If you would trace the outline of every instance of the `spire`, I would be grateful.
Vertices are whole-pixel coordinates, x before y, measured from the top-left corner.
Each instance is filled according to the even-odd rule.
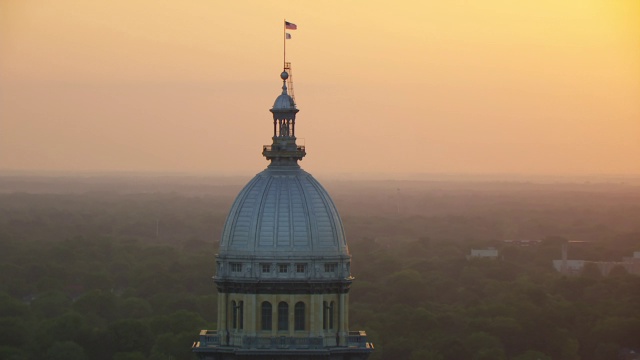
[[[283,82],[282,88],[282,92],[276,99],[272,108],[270,111],[273,115],[273,131],[272,144],[263,146],[263,155],[266,159],[271,161],[269,167],[278,166],[298,166],[297,161],[301,160],[306,154],[305,147],[296,144],[295,127],[296,115],[298,111],[294,99],[288,94],[287,81],[289,74],[285,69],[280,76]]]

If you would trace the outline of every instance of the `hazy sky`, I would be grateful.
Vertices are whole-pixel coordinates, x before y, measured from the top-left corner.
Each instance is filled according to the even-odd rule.
[[[268,111],[281,89],[283,18],[299,25],[287,44],[288,59],[292,64],[299,110],[296,132],[309,153],[300,165],[312,173],[401,173],[640,174],[640,0],[593,0],[301,1],[127,0],[0,0],[0,170],[93,171],[151,171],[227,173],[256,173],[268,164],[261,156],[261,145],[270,143],[272,120]]]

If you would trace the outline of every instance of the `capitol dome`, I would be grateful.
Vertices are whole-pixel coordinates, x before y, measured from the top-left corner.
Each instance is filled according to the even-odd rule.
[[[343,225],[335,205],[326,190],[308,173],[297,164],[306,156],[305,146],[296,143],[296,116],[298,112],[293,94],[287,90],[287,81],[291,81],[290,64],[286,63],[285,70],[280,76],[283,82],[282,91],[270,111],[273,115],[273,134],[271,144],[262,146],[262,155],[270,162],[267,168],[258,174],[240,191],[231,208],[222,232],[214,279],[218,292],[217,326],[215,330],[202,330],[198,342],[194,343],[193,350],[202,360],[268,359],[366,360],[373,348],[364,331],[350,331],[348,319],[350,287],[354,279],[350,273],[351,257],[346,243]]]
[[[291,169],[268,168],[254,177],[239,194],[232,206],[224,227],[220,248],[220,254],[274,256],[324,256],[348,254],[342,223],[336,208],[328,193],[311,175],[298,167]]]
[[[225,223],[218,253],[216,278],[220,281],[227,279],[263,279],[280,280],[304,278],[317,280],[344,279],[350,278],[350,256],[346,242],[342,222],[335,205],[327,192],[313,176],[301,169],[298,163],[306,154],[305,147],[296,144],[295,121],[298,110],[292,96],[288,93],[286,82],[288,75],[280,75],[283,81],[282,92],[277,98],[270,110],[273,115],[274,127],[273,144],[263,146],[263,156],[272,163],[266,169],[255,176],[242,190],[235,199]]]

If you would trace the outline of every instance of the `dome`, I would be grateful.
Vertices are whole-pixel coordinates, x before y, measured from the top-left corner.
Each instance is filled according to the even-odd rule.
[[[341,220],[335,205],[326,191],[310,174],[301,169],[297,163],[306,155],[305,146],[296,144],[295,123],[298,110],[292,97],[288,95],[284,75],[282,92],[277,98],[271,111],[273,115],[273,129],[272,144],[263,146],[263,156],[271,162],[267,169],[258,174],[240,191],[231,208],[223,229],[217,261],[216,281],[220,287],[227,281],[255,282],[266,281],[284,282],[306,280],[335,282],[350,281],[350,257]]]
[[[296,107],[294,101],[291,96],[285,93],[279,95],[275,101],[272,110],[292,110],[296,109]]]
[[[296,166],[289,167],[271,167],[256,175],[239,194],[233,204],[224,226],[220,248],[220,257],[250,256],[261,258],[279,258],[285,257],[305,258],[334,257],[343,258],[348,252],[342,222],[335,206],[326,190],[308,173]]]

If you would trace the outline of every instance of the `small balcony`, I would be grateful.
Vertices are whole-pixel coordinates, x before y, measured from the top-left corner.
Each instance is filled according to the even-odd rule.
[[[306,154],[305,146],[303,145],[287,144],[289,145],[264,145],[263,148],[262,155],[266,157],[269,160],[276,158],[294,158],[299,160],[303,158]]]
[[[199,336],[199,342],[195,343],[193,348],[198,347],[204,347],[219,346],[221,343],[220,338],[217,333],[217,330],[201,330]]]
[[[369,348],[373,351],[373,344],[367,341],[367,336],[365,331],[349,331],[347,338],[347,347],[365,348]]]

